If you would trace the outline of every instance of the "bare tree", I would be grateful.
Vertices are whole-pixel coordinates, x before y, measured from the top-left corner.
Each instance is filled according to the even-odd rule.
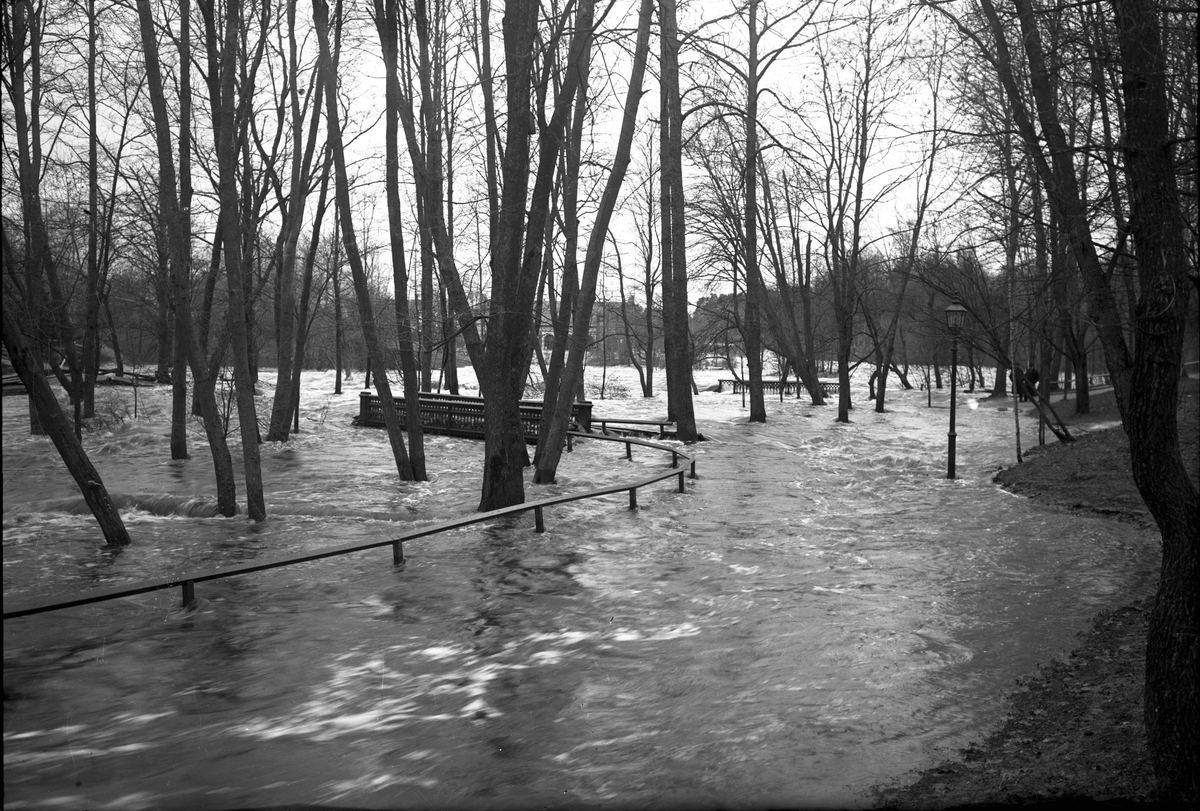
[[[576,390],[582,380],[584,356],[589,343],[592,306],[596,297],[596,287],[612,215],[615,208],[629,163],[648,56],[653,0],[641,0],[636,43],[618,143],[604,191],[590,235],[572,328],[570,353],[544,449],[539,459],[536,482],[553,482],[564,443]]]
[[[400,479],[406,481],[413,479],[413,471],[401,432],[400,420],[396,410],[387,374],[386,354],[376,325],[369,286],[354,228],[347,171],[337,99],[337,67],[332,58],[329,9],[326,0],[313,0],[314,20],[319,44],[322,67],[329,79],[325,84],[325,97],[328,146],[332,154],[335,174],[335,188],[341,228],[342,240],[353,278],[363,335],[367,348],[369,366],[375,371],[375,380],[387,432]],[[338,17],[340,34],[340,4]]]
[[[891,106],[899,99],[901,80],[899,73],[905,55],[899,46],[907,35],[907,13],[883,0],[867,0],[860,19],[854,19],[852,39],[818,43],[817,53],[821,69],[820,90],[824,111],[823,129],[813,131],[822,194],[819,215],[825,234],[825,265],[831,283],[832,307],[836,323],[839,390],[837,421],[849,422],[851,357],[860,298],[864,253],[870,242],[866,229],[871,213],[896,187],[900,179],[875,168],[887,146],[882,135]]]
[[[419,399],[423,381],[419,379],[414,347],[415,336],[409,313],[407,294],[409,281],[406,267],[399,182],[399,135],[401,108],[404,101],[398,73],[399,50],[398,43],[399,17],[395,0],[375,0],[374,10],[375,22],[383,53],[386,72],[386,114],[385,123],[386,173],[385,177],[395,296],[395,307],[406,410],[406,424],[409,440],[409,462],[414,480],[423,481],[427,478]],[[418,33],[424,62],[428,60],[428,17],[424,0],[418,0],[416,11]],[[422,238],[422,250],[425,254],[424,242],[433,240]]]
[[[275,181],[282,216],[281,253],[277,275],[279,281],[277,335],[277,383],[266,441],[285,441],[288,437],[288,427],[297,404],[292,381],[294,367],[299,368],[297,356],[304,334],[296,318],[295,282],[298,242],[304,223],[305,204],[313,179],[313,171],[325,77],[318,67],[314,68],[305,99],[306,106],[311,102],[311,119],[306,140],[304,136],[304,113],[300,100],[299,48],[297,40],[295,3],[287,5],[287,41],[284,59],[286,99],[280,99],[280,108],[287,104],[291,126],[291,168],[287,198],[283,196],[281,184],[270,162],[265,166]],[[311,285],[311,265],[307,280]]]
[[[190,231],[188,211],[181,203],[179,188],[191,190],[185,170],[191,152],[182,150],[187,141],[187,117],[182,125],[179,181],[178,185],[171,144],[169,116],[158,53],[158,44],[149,0],[138,0],[139,27],[146,68],[147,85],[153,112],[158,164],[158,186],[159,208],[166,234],[174,293],[177,352],[173,378],[183,379],[185,368],[177,363],[180,355],[186,356],[193,371],[196,402],[199,407],[213,459],[217,489],[218,511],[227,516],[237,514],[236,492],[230,455],[212,387],[204,384],[213,377],[206,358],[193,338],[190,287]],[[183,422],[177,400],[172,424]]]
[[[700,437],[696,427],[692,391],[691,359],[688,310],[685,205],[682,165],[683,125],[679,62],[680,37],[678,29],[676,0],[659,0],[660,44],[660,152],[662,167],[660,178],[660,216],[662,267],[663,332],[668,394],[668,416],[676,423],[677,437],[685,442],[696,442]]]

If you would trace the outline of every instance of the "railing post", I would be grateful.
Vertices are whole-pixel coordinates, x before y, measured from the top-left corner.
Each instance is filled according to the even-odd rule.
[[[360,394],[359,409],[359,424],[364,427],[369,426],[371,415],[371,395],[369,391],[362,391]]]
[[[625,444],[626,448],[626,460],[632,460],[632,447],[630,442],[626,440]]]
[[[573,437],[569,432],[567,435],[567,452],[573,452]]]
[[[678,492],[682,494],[686,492],[685,483],[685,472],[682,470],[680,470],[678,476]]]
[[[399,540],[393,541],[393,564],[398,565],[403,564],[405,560],[403,550],[403,542]]]
[[[189,607],[195,602],[194,585],[193,580],[182,581],[182,607]]]
[[[631,488],[629,491],[629,495],[630,509],[635,510],[638,508],[636,490],[636,488]]]
[[[696,479],[696,459],[692,459],[690,466],[690,471],[689,478]]]
[[[543,508],[540,506],[535,506],[534,510],[535,514],[535,531],[538,533],[544,533],[545,529],[543,512]]]
[[[672,452],[672,468],[678,468],[678,452],[673,449]]]

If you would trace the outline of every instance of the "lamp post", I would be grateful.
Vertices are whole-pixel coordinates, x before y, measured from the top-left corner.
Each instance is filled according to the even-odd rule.
[[[965,318],[966,310],[956,297],[945,310],[946,319],[952,338],[952,358],[951,381],[950,416],[948,439],[948,466],[947,479],[956,479],[955,465],[956,461],[956,433],[955,429],[956,411],[957,353],[959,335]]]

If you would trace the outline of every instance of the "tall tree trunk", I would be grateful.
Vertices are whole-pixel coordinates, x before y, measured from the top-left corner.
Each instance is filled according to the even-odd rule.
[[[302,229],[306,198],[311,179],[312,149],[306,149],[303,137],[303,118],[299,98],[298,49],[296,39],[295,2],[286,6],[288,43],[287,72],[288,98],[291,114],[292,151],[289,196],[284,214],[281,256],[277,273],[278,285],[276,330],[277,336],[277,370],[276,387],[266,441],[286,441],[295,404],[292,395],[292,375],[296,354],[295,338],[297,331],[295,276],[298,240]],[[319,117],[320,103],[314,103],[309,145],[315,146]],[[323,96],[322,77],[318,69],[313,95],[317,100]]]
[[[407,295],[409,283],[406,265],[401,203],[399,191],[399,109],[402,102],[398,72],[398,18],[395,0],[375,0],[375,19],[385,64],[386,99],[385,142],[386,156],[385,175],[394,288],[394,302],[406,411],[406,424],[409,441],[409,464],[413,480],[425,481],[427,477],[420,409],[420,391],[428,388],[418,376],[414,345],[414,332],[410,318]],[[422,17],[425,12],[424,1],[420,0],[417,14]],[[432,273],[432,257],[430,257],[430,273]]]
[[[301,376],[305,366],[307,340],[311,325],[310,308],[317,309],[312,303],[313,272],[321,237],[321,227],[326,209],[329,178],[332,166],[332,157],[327,151],[321,172],[321,183],[313,221],[309,245],[306,252],[302,276],[300,303],[296,321],[296,353],[292,379],[293,431],[297,433],[300,429],[299,421]]]
[[[335,324],[334,333],[335,394],[342,394],[343,358],[343,320],[340,281],[340,268],[336,261],[332,268],[332,274]],[[335,236],[340,230],[340,214],[335,214]]]
[[[1121,138],[1130,203],[1129,230],[1134,239],[1139,297],[1129,326],[1136,340],[1130,352],[1120,309],[1093,242],[1087,210],[1074,169],[1074,154],[1064,135],[1041,40],[1036,13],[1029,0],[1014,0],[1027,62],[1032,106],[1041,130],[1036,129],[1015,76],[1005,28],[991,0],[980,0],[995,47],[994,64],[1013,107],[1015,122],[1047,191],[1057,221],[1062,225],[1083,277],[1125,429],[1129,436],[1133,479],[1163,535],[1163,564],[1148,637],[1145,708],[1149,744],[1162,800],[1195,805],[1200,799],[1200,695],[1197,691],[1200,661],[1200,498],[1184,467],[1179,449],[1176,398],[1186,316],[1187,258],[1182,239],[1184,226],[1175,179],[1165,80],[1166,72],[1157,8],[1132,0],[1113,0],[1123,79],[1125,135]]]
[[[659,0],[661,50],[660,109],[661,147],[661,192],[660,197],[662,238],[663,334],[666,363],[669,415],[677,426],[677,437],[685,442],[698,441],[691,387],[691,358],[689,332],[686,251],[686,225],[684,219],[684,194],[682,168],[682,127],[683,121],[678,58],[679,38],[676,20],[676,0]]]
[[[747,359],[748,384],[750,409],[749,422],[766,422],[765,401],[762,378],[762,311],[766,298],[760,295],[765,288],[759,263],[758,246],[758,140],[757,123],[759,84],[758,48],[760,36],[757,23],[759,0],[749,0],[747,9],[748,27],[748,48],[746,66],[747,95],[743,121],[745,144],[745,155],[743,171],[744,204],[743,219],[744,260],[746,264],[746,314],[743,337]]]
[[[326,117],[328,128],[328,145],[333,157],[335,177],[335,194],[340,216],[342,238],[353,277],[363,336],[369,365],[375,372],[375,380],[387,432],[400,479],[404,481],[413,480],[413,471],[401,432],[400,419],[395,407],[387,374],[386,354],[377,329],[370,294],[370,288],[354,231],[349,190],[349,180],[344,152],[336,92],[337,84],[337,70],[331,56],[329,32],[329,14],[326,0],[313,0],[314,21],[318,37],[321,61],[329,79],[325,84]]]
[[[242,219],[243,210],[238,193],[239,117],[236,91],[238,44],[244,23],[239,0],[226,0],[224,40],[221,51],[221,90],[220,107],[213,113],[218,118],[217,137],[220,213],[225,234],[224,253],[227,282],[227,322],[233,354],[233,365],[246,491],[247,514],[254,522],[266,520],[266,508],[262,482],[258,423],[254,397],[255,387],[251,367],[246,294],[247,258],[243,250]]]
[[[421,127],[419,132],[413,110],[412,76],[408,77],[408,88],[400,87],[403,95],[398,111],[408,147],[418,199],[419,232],[423,262],[435,256],[442,286],[445,290],[478,380],[483,380],[483,341],[456,262],[446,211],[442,208],[443,184],[441,128],[436,117],[440,104],[435,97],[429,43],[430,31],[426,8],[423,2],[417,9],[411,27],[406,19],[401,23],[418,35],[418,69],[421,98],[420,105]],[[483,78],[486,111],[490,97],[490,75]],[[495,120],[484,120],[489,132],[495,127]],[[497,227],[493,221],[491,232],[494,241]],[[488,52],[485,36],[484,50],[485,62]],[[493,151],[489,140],[489,157]],[[482,12],[486,18],[486,5]]]
[[[579,206],[578,193],[583,127],[587,113],[588,85],[590,62],[590,57],[580,67],[583,77],[577,89],[570,132],[562,156],[562,167],[559,174],[561,186],[561,217],[563,234],[562,275],[557,309],[553,300],[553,263],[544,260],[542,278],[550,281],[551,293],[550,309],[554,336],[548,369],[544,370],[543,418],[538,436],[535,483],[553,480],[553,469],[546,479],[539,459],[550,447],[550,436],[555,423],[561,421],[564,425],[569,421],[570,401],[565,412],[559,411],[559,392],[567,359],[573,315],[582,319],[585,308],[590,315],[592,301],[581,300],[578,263],[579,241]],[[546,233],[545,260],[553,256],[551,241],[554,233],[552,224]],[[536,312],[540,315],[543,311],[540,300]],[[535,345],[540,354],[540,342]]]
[[[1129,439],[1134,480],[1162,532],[1163,563],[1148,636],[1145,711],[1152,757],[1162,798],[1193,805],[1200,801],[1200,637],[1200,498],[1180,456],[1176,400],[1189,297],[1179,293],[1187,288],[1190,263],[1182,237],[1185,230],[1176,183],[1165,79],[1166,69],[1157,8],[1136,1],[1114,0],[1122,63],[1125,109],[1124,153],[1129,190],[1130,226],[1137,260],[1140,297],[1135,313],[1137,335],[1127,408],[1121,411]]]
[[[98,175],[98,131],[96,78],[97,68],[97,12],[94,0],[88,0],[87,10],[89,31],[87,64],[88,152],[88,230],[86,298],[83,344],[83,415],[89,418],[95,416],[95,388],[99,369],[101,301],[101,285],[98,249],[98,232],[100,221]]]
[[[638,35],[617,148],[589,239],[571,335],[570,358],[565,368],[544,449],[540,455],[535,481],[546,483],[554,481],[567,432],[576,389],[582,381],[584,358],[589,342],[592,307],[596,297],[596,286],[610,223],[629,163],[649,49],[649,39],[654,0],[642,0],[639,14]],[[585,2],[580,9],[581,16],[589,3]],[[602,338],[607,349],[607,333]]]
[[[147,82],[153,113],[158,162],[159,208],[166,229],[174,292],[178,365],[172,377],[185,375],[184,365],[178,361],[180,355],[187,357],[193,372],[196,403],[199,408],[213,460],[217,491],[218,510],[222,515],[231,516],[237,514],[236,493],[232,462],[211,383],[212,374],[203,355],[193,340],[190,294],[190,246],[189,219],[177,191],[175,168],[172,157],[169,119],[158,55],[157,42],[149,0],[138,0],[139,27],[146,68]],[[185,138],[181,136],[180,188],[190,195],[190,183],[184,170],[188,167],[182,150]],[[186,116],[181,125],[181,134],[189,127]]]
[[[533,113],[531,83],[539,5],[531,0],[515,0],[506,6],[503,25],[508,77],[506,146],[502,163],[503,186],[498,229],[492,256],[492,298],[483,376],[480,381],[485,399],[485,461],[480,510],[489,510],[524,502],[523,468],[528,458],[518,409],[532,354],[533,308],[542,266],[544,233],[548,225],[556,167],[563,142],[566,120],[579,82],[586,49],[590,48],[593,0],[579,4],[565,70],[549,120],[539,127],[537,167],[532,190],[527,198]]]

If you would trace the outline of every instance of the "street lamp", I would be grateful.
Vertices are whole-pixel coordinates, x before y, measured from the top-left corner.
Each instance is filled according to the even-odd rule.
[[[964,322],[966,311],[956,297],[949,306],[945,309],[946,321],[952,337],[952,353],[950,419],[948,438],[948,479],[955,479],[956,435],[955,429],[956,409],[957,353],[958,343],[958,338]]]

